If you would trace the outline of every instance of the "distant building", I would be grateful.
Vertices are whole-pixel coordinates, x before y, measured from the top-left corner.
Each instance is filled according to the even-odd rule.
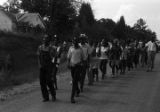
[[[16,30],[16,24],[17,22],[15,17],[11,14],[2,10],[1,8],[0,11],[0,31],[11,32],[17,31]]]
[[[18,23],[26,23],[30,26],[33,27],[37,27],[38,25],[41,29],[45,29],[45,25],[42,18],[39,14],[40,13],[24,13],[22,14],[16,14],[16,18]]]
[[[41,16],[37,13],[25,13],[15,14],[5,11],[1,8],[0,9],[0,31],[11,32],[16,32],[21,31],[30,32],[30,31],[34,32],[38,32],[46,29],[45,23],[44,22]]]

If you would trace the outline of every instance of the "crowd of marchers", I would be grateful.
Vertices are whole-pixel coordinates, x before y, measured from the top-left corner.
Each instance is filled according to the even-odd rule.
[[[95,42],[89,41],[88,37],[84,34],[80,34],[80,35],[72,40],[72,45],[69,47],[67,55],[67,65],[66,65],[71,72],[71,76],[72,80],[71,83],[72,87],[70,99],[71,103],[76,103],[75,97],[79,97],[80,93],[84,92],[85,80],[87,77],[88,81],[88,85],[93,85],[94,81],[99,81],[99,76],[103,81],[107,76],[108,64],[111,69],[112,73],[111,77],[114,78],[118,77],[118,75],[125,75],[126,71],[130,71],[139,66],[145,67],[147,72],[153,71],[154,67],[154,62],[157,51],[157,46],[154,40],[150,40],[150,41],[146,43],[137,41],[122,41],[117,39],[113,39],[113,41],[108,41],[104,39],[100,42]],[[62,52],[66,51],[65,47],[67,43],[64,41],[63,46],[59,44],[58,39],[56,35],[52,37],[44,34],[43,43],[39,47],[37,52],[40,72],[39,79],[40,77],[40,83],[43,100],[43,102],[49,101],[49,92],[52,97],[52,101],[56,101],[56,90],[58,89],[56,76],[58,71]]]

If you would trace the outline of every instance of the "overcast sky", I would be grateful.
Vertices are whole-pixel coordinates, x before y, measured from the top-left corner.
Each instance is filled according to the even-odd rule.
[[[94,14],[97,19],[104,18],[110,18],[116,21],[120,18],[121,15],[124,15],[125,19],[127,24],[132,25],[136,22],[137,19],[142,18],[146,21],[149,27],[157,33],[159,40],[160,38],[160,4],[160,0],[89,0],[87,1],[91,1],[92,7],[94,11]],[[0,4],[3,4],[5,0],[0,0]]]
[[[120,18],[121,15],[124,15],[125,19],[127,24],[132,25],[138,20],[136,19],[142,18],[146,21],[149,27],[157,33],[159,40],[160,38],[160,4],[160,0],[92,0],[92,5],[94,12],[96,18],[99,19],[104,17],[105,18],[110,18],[116,21]]]

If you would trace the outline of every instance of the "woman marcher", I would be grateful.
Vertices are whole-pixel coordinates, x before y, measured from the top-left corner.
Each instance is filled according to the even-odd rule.
[[[81,77],[80,78],[81,69],[82,71],[81,66],[83,65],[81,65],[84,59],[84,55],[82,50],[80,46],[78,44],[78,40],[76,39],[74,39],[73,44],[74,45],[69,48],[67,59],[68,57],[68,67],[69,67],[71,71],[72,81],[72,86],[71,99],[71,103],[75,103],[75,101],[74,97],[77,95],[79,95],[80,91],[79,86],[78,88],[78,83]]]
[[[52,101],[55,101],[56,99],[56,93],[53,85],[52,78],[52,66],[50,52],[51,48],[50,47],[50,40],[48,36],[49,35],[45,35],[43,39],[43,44],[39,46],[38,51],[38,59],[40,71],[40,77],[39,75],[40,81],[41,90],[43,98],[43,102],[45,102],[49,101],[49,92],[47,88],[48,87],[51,93],[52,97]]]
[[[109,46],[107,42],[103,41],[102,42],[101,50],[100,63],[100,68],[102,75],[102,79],[104,79],[107,72],[107,69],[108,57]]]

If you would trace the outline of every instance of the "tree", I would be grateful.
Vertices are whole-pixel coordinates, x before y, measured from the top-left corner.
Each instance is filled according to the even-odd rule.
[[[79,13],[79,18],[81,27],[84,27],[84,25],[89,25],[90,26],[94,24],[95,20],[92,8],[91,7],[90,3],[82,3]]]
[[[72,33],[75,21],[74,20],[77,14],[76,11],[75,7],[73,5],[73,1],[75,0],[22,0],[21,7],[26,11],[30,12],[39,13],[42,17],[46,17],[48,18],[48,22],[49,30],[48,28],[49,33],[56,34],[62,36],[67,34],[65,33]]]
[[[123,40],[127,38],[126,35],[126,27],[125,20],[123,16],[121,16],[119,21],[117,23],[112,33],[113,36],[118,39],[122,39]]]
[[[91,3],[82,3],[81,7],[79,11],[79,15],[78,18],[79,22],[79,26],[81,30],[81,32],[85,33],[90,37],[91,37],[93,32],[91,30],[95,22],[95,20],[92,8],[90,4]]]
[[[12,13],[18,13],[20,10],[20,0],[9,0],[3,4],[3,6],[4,10]]]
[[[138,20],[137,21],[134,25],[134,29],[139,30],[145,30],[147,28],[146,21],[141,18]]]

